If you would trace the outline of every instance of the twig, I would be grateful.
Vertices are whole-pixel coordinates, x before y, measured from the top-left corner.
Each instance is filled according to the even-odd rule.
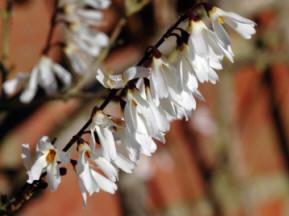
[[[54,33],[57,22],[56,21],[57,15],[59,11],[58,8],[59,0],[54,0],[54,10],[53,14],[51,18],[50,24],[50,28],[46,42],[45,48],[43,49],[42,54],[47,55],[51,47],[52,38]]]
[[[265,71],[264,74],[264,78],[265,84],[268,88],[270,100],[270,103],[271,113],[275,126],[279,141],[278,143],[285,162],[287,173],[288,175],[289,173],[289,152],[288,141],[286,132],[283,121],[282,120],[282,116],[279,110],[277,99],[275,95],[276,93],[275,89],[276,87],[273,81],[272,72],[272,67],[269,66]]]

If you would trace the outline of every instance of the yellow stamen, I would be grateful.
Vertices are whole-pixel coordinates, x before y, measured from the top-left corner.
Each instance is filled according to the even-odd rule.
[[[121,126],[123,122],[122,121],[121,119],[113,119],[112,117],[111,121],[116,124],[116,125]]]
[[[54,163],[55,158],[56,154],[56,151],[53,149],[49,149],[48,153],[46,158],[47,162],[52,163]]]
[[[219,21],[222,25],[224,22],[224,18],[221,16],[219,16]]]
[[[91,156],[89,151],[85,151],[85,156],[88,158],[92,157]]]
[[[137,107],[137,104],[135,100],[132,100],[133,105],[136,107]]]
[[[163,63],[161,66],[162,71],[164,72],[166,69],[165,65]]]

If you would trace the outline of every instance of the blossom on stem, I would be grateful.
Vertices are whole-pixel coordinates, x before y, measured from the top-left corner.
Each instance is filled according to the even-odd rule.
[[[38,90],[38,86],[42,87],[45,91],[47,95],[51,95],[56,93],[57,89],[57,82],[55,74],[64,85],[66,87],[70,86],[72,82],[72,78],[70,73],[60,65],[54,62],[49,58],[45,56],[42,56],[38,64],[33,67],[29,80],[24,77],[26,76],[20,75],[15,79],[4,82],[4,90],[9,94],[13,93],[20,87],[27,86],[21,94],[20,97],[20,101],[24,103],[28,103],[32,101]]]
[[[86,143],[84,142],[80,144],[79,143],[78,148],[79,156],[77,168],[77,175],[79,179],[79,183],[84,202],[84,206],[86,206],[87,195],[86,190],[90,196],[95,192],[99,192],[100,189],[113,194],[117,190],[117,185],[113,182],[116,180],[117,172],[115,169],[108,161],[101,157],[97,157],[94,152],[92,148]],[[95,170],[96,166],[106,174],[110,179],[106,178]],[[95,167],[90,161],[90,160],[96,164]]]
[[[124,71],[122,74],[109,74],[105,73],[100,69],[97,70],[97,73],[96,78],[105,88],[116,89],[124,88],[129,81],[134,79],[146,77],[149,75],[149,71],[146,67],[138,66],[133,66]]]
[[[231,45],[231,41],[229,36],[222,25],[224,23],[228,25],[246,39],[250,39],[252,35],[256,32],[254,27],[256,26],[256,23],[235,13],[231,12],[227,12],[221,9],[216,7],[212,7],[208,12],[210,18],[212,23],[213,28],[217,36],[224,45],[226,47],[230,46]]]
[[[89,55],[93,57],[94,57],[98,56],[102,48],[106,47],[108,45],[109,41],[109,40],[108,36],[104,33],[96,30],[92,28],[87,25],[80,23],[73,23],[75,24],[70,25],[66,28],[65,29],[66,37],[68,41],[73,41],[74,44],[81,50],[85,52]]]
[[[26,73],[20,72],[15,79],[7,80],[7,81],[3,83],[3,90],[4,90],[6,94],[14,94],[18,89],[22,87],[26,84],[28,79],[28,75]]]
[[[69,153],[63,152],[55,148],[51,143],[47,136],[43,136],[37,144],[36,149],[36,157],[34,163],[31,156],[30,149],[28,144],[22,144],[22,152],[21,156],[23,160],[25,168],[27,169],[28,178],[27,183],[31,184],[35,181],[40,179],[41,175],[45,172],[47,172],[47,179],[50,186],[51,191],[55,191],[60,183],[61,179],[60,178],[60,173],[58,165],[59,162],[68,163],[69,159]]]
[[[92,123],[91,134],[91,143],[94,149],[95,149],[96,142],[95,131],[98,138],[99,143],[101,148],[94,150],[98,151],[98,155],[104,158],[111,163],[125,172],[130,173],[134,167],[134,163],[130,161],[123,155],[117,151],[116,143],[114,136],[115,128],[123,127],[124,122],[120,119],[110,116],[106,114],[102,111],[98,110],[93,117]]]
[[[87,4],[91,6],[94,5],[90,2],[94,2],[92,0],[80,1],[69,1],[65,0],[60,3],[60,6],[64,8],[64,13],[59,16],[59,18],[66,21],[66,22],[73,23],[81,23],[94,26],[99,25],[102,21],[103,17],[103,13],[100,11],[94,9],[104,9],[107,7],[96,7],[91,9],[85,7],[87,1],[89,3]],[[103,6],[100,3],[99,6]],[[97,6],[97,4],[96,4],[93,6]],[[106,6],[110,6],[108,5],[103,5]]]
[[[70,61],[73,72],[74,72],[79,75],[82,75],[87,74],[93,61],[93,58],[85,52],[79,49],[74,42],[70,41],[68,41],[65,48],[64,47],[64,52]]]

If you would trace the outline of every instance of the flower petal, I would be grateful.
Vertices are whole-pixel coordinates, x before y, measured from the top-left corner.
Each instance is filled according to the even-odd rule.
[[[93,178],[93,179],[101,189],[109,193],[114,194],[117,189],[117,185],[113,182],[109,180],[97,172],[93,170],[91,170],[91,174]]]
[[[32,184],[34,180],[39,180],[40,177],[44,168],[47,166],[46,156],[48,156],[45,154],[41,156],[34,162],[33,166],[32,166],[30,171],[28,171],[29,179],[26,181],[30,184]]]
[[[61,80],[66,87],[70,86],[72,82],[72,77],[70,73],[60,65],[58,64],[53,64],[53,69],[58,78]]]
[[[22,144],[22,150],[21,157],[23,161],[24,165],[24,167],[27,169],[25,170],[29,170],[31,167],[33,163],[31,154],[29,144]]]
[[[3,90],[4,90],[6,94],[14,94],[17,90],[18,88],[23,87],[26,82],[28,77],[27,74],[23,73],[19,73],[17,77],[14,79],[5,81],[3,84]]]
[[[118,178],[118,172],[116,168],[106,159],[102,157],[100,157],[94,160],[98,168],[103,171],[106,176],[112,181],[115,182]]]
[[[100,143],[102,147],[104,152],[103,156],[107,159],[110,160],[114,160],[116,157],[116,150],[114,138],[112,133],[108,128],[104,128],[96,126],[95,125],[95,129],[98,135]]]
[[[28,87],[21,93],[20,97],[20,101],[23,103],[30,103],[34,97],[37,91],[38,79],[39,74],[39,70],[38,66],[35,66],[32,70],[30,77],[29,84],[28,82]]]
[[[60,173],[59,169],[56,162],[52,164],[49,164],[47,167],[47,176],[48,182],[50,186],[50,190],[53,191],[55,191],[60,183],[61,182]]]
[[[124,156],[123,155],[118,153],[116,159],[115,157],[114,163],[116,166],[122,170],[127,173],[131,173],[135,165],[135,164],[128,159]]]

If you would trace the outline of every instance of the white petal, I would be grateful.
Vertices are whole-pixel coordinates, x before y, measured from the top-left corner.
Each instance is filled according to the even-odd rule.
[[[28,172],[29,178],[27,181],[30,185],[31,184],[36,180],[39,180],[40,177],[44,168],[47,166],[46,156],[48,156],[45,154],[43,155],[36,160],[31,168],[32,169]]]
[[[104,155],[103,155],[106,159],[110,160],[110,159],[114,160],[116,157],[116,151],[114,138],[112,132],[107,128],[103,128],[96,126],[95,128],[97,132],[99,139],[101,145],[104,151]]]
[[[85,158],[84,152],[82,152],[78,161],[77,172],[77,174],[80,180],[90,195],[95,192],[98,192],[99,190],[99,189],[98,185],[96,185],[92,177],[90,167],[88,162]]]
[[[83,203],[85,209],[87,206],[87,194],[85,188],[85,187],[82,182],[83,181],[79,181],[79,184],[81,192],[83,199]]]
[[[114,194],[117,189],[117,185],[113,182],[109,180],[97,172],[93,170],[91,170],[91,174],[93,178],[93,179],[101,189],[109,193]]]
[[[164,62],[160,59],[153,58],[153,62],[152,65],[150,78],[151,92],[153,99],[157,106],[159,102],[159,99],[164,98],[166,98],[168,95],[167,83],[165,75],[165,71],[163,70],[164,66]]]
[[[19,73],[17,77],[14,79],[5,81],[3,84],[3,90],[4,90],[6,94],[11,94],[15,93],[18,88],[23,87],[27,80],[27,74],[23,73]]]
[[[114,89],[123,88],[127,83],[129,81],[133,79],[139,78],[146,77],[149,75],[149,71],[147,68],[138,66],[140,67],[131,67],[129,68],[121,74],[113,75],[108,74],[104,74],[99,68],[97,71],[96,79],[104,86],[104,87]]]
[[[118,178],[118,173],[116,168],[106,159],[102,157],[100,157],[94,160],[98,168],[103,171],[106,176],[112,181],[115,182]]]
[[[93,152],[95,150],[96,142],[94,133],[94,129],[93,128],[89,131],[91,132],[90,141],[90,147]]]
[[[134,161],[134,162],[138,160],[140,155],[140,146],[135,139],[132,133],[129,132],[128,127],[122,127],[124,128],[120,128],[117,130],[118,134],[119,137],[123,146],[127,152],[130,159],[130,160]]]
[[[134,132],[136,129],[136,125],[137,113],[135,105],[130,99],[126,104],[124,112],[124,117],[126,124],[126,126],[131,130],[129,131]]]
[[[61,80],[66,87],[70,86],[72,82],[72,77],[70,73],[60,65],[58,64],[53,64],[53,68],[55,73],[60,80]]]
[[[214,30],[216,34],[220,40],[224,45],[224,47],[230,46],[231,45],[231,41],[230,38],[225,30],[221,24],[218,18],[212,21],[213,27]]]
[[[235,20],[241,23],[253,25],[256,25],[256,23],[251,20],[241,16],[233,12],[229,12],[221,11],[225,14],[223,14],[224,18],[226,17],[230,17],[230,18]]]
[[[24,165],[24,167],[27,169],[25,170],[29,170],[33,163],[31,154],[29,144],[22,144],[22,150],[21,157],[23,161]]]
[[[39,72],[38,66],[35,66],[32,70],[30,77],[29,84],[28,82],[28,87],[24,90],[20,96],[20,101],[23,103],[30,103],[31,101],[34,97],[37,91],[38,80]]]
[[[105,9],[109,7],[111,3],[111,1],[109,0],[85,0],[86,4],[90,5],[90,6],[95,8],[98,9]]]
[[[49,150],[50,149],[55,149],[53,145],[50,142],[50,140],[48,136],[42,136],[38,142],[36,148],[36,152],[45,152]]]
[[[93,10],[83,9],[79,9],[81,10],[78,10],[77,14],[82,18],[89,24],[91,24],[98,25],[101,20],[102,20],[103,16],[103,14],[101,12]]]
[[[114,164],[119,168],[122,170],[127,173],[131,173],[135,165],[134,163],[129,160],[121,154],[117,154],[117,156],[115,160],[114,159]]]
[[[227,24],[233,29],[240,34],[243,38],[248,39],[250,39],[252,35],[256,33],[256,31],[254,27],[254,25],[247,24],[235,22],[234,21],[229,19],[230,20],[226,20],[226,18],[224,18],[226,23]]]
[[[53,164],[49,164],[47,167],[47,174],[48,182],[50,186],[50,190],[53,191],[55,191],[60,183],[61,181],[59,169],[56,162]]]
[[[39,63],[39,85],[45,90],[46,94],[51,95],[55,93],[57,89],[57,83],[53,72],[52,71],[52,66],[53,64],[51,60],[47,57],[42,57]]]

